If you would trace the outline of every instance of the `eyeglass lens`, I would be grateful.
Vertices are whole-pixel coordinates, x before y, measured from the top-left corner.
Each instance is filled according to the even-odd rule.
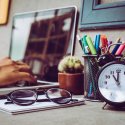
[[[38,96],[36,92],[32,90],[17,90],[13,92],[12,92],[10,96],[10,100],[11,99],[13,103],[24,106],[33,104],[34,103],[38,100],[37,99]],[[70,102],[72,97],[71,98],[71,93],[66,90],[57,88],[50,88],[52,89],[48,89],[46,92],[46,95],[49,100],[56,103],[60,104],[64,104]]]
[[[50,100],[56,103],[63,104],[70,102],[71,98],[71,93],[66,90],[62,89],[57,88],[59,89],[55,88],[51,88],[53,89],[49,89],[47,92],[47,95]]]
[[[14,103],[20,105],[29,105],[33,104],[36,100],[37,99],[37,95],[34,91],[30,90],[19,90],[12,92],[12,94],[10,96],[10,97],[13,102]]]

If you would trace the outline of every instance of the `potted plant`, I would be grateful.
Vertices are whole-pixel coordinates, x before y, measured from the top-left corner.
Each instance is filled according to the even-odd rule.
[[[58,77],[59,87],[67,90],[74,94],[83,94],[84,92],[84,87],[83,78],[84,80],[83,71],[83,67],[84,69],[83,65],[79,59],[75,56],[68,56],[64,57],[59,63],[58,68],[59,73],[58,71]]]

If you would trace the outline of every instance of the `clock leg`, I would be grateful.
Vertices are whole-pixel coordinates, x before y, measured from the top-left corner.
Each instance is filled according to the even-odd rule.
[[[104,111],[107,104],[106,102],[102,108]]]

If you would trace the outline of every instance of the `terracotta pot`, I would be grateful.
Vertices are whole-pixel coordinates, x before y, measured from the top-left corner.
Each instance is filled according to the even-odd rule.
[[[83,73],[77,73],[73,74],[67,73],[58,73],[58,77],[59,87],[65,89],[69,91],[73,94],[77,95],[84,94],[84,85],[83,81],[84,77]]]

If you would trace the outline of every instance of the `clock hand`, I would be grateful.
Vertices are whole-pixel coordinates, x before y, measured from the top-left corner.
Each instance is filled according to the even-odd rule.
[[[120,81],[119,83],[118,78],[119,80],[118,76],[116,80],[116,78],[113,73],[113,77],[117,84],[118,85],[120,85]]]
[[[113,77],[116,82],[117,82],[117,80],[115,76],[114,75],[113,73]]]
[[[119,75],[120,71],[117,71],[117,81],[120,85],[119,79]]]

